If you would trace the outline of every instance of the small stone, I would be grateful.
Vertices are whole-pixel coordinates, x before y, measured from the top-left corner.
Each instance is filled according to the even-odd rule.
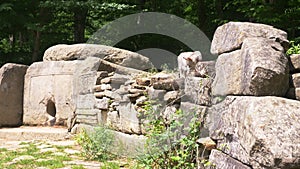
[[[109,101],[111,100],[105,97],[101,98],[103,99],[96,99],[96,101],[95,108],[103,110],[107,110],[109,107]]]
[[[198,143],[202,144],[205,148],[207,150],[211,150],[216,148],[216,143],[209,137],[204,137],[206,138],[201,138],[196,141]]]
[[[71,155],[76,154],[80,154],[80,151],[72,149],[65,149],[64,152]]]
[[[110,90],[106,90],[102,92],[95,92],[94,95],[96,98],[103,98],[104,96],[115,100],[121,100],[121,96],[115,92],[109,91]]]
[[[135,89],[146,90],[148,88],[146,86],[142,86],[134,83],[133,85],[132,83],[132,87]]]
[[[103,79],[99,82],[102,84],[107,84],[111,82],[111,78],[109,77],[107,77]]]
[[[291,68],[291,72],[299,72],[300,68],[300,54],[294,54],[289,57],[290,58]]]
[[[152,87],[151,87],[147,89],[147,92],[150,100],[158,100],[162,101],[164,97],[165,93],[166,95],[166,90],[157,90]]]
[[[137,78],[136,81],[137,84],[143,86],[149,86],[150,84],[150,78]]]
[[[121,85],[119,89],[115,90],[114,92],[118,93],[119,95],[123,95],[128,94],[129,90],[131,87],[130,86],[122,85]]]
[[[95,92],[94,95],[96,98],[103,98],[104,96],[104,92]]]
[[[147,97],[143,96],[139,97],[136,101],[136,105],[141,106],[139,105],[144,105],[144,103],[148,100]]]
[[[28,155],[22,155],[24,156],[20,156],[18,157],[13,159],[10,164],[13,164],[23,160],[32,160],[36,159],[32,156]]]
[[[165,80],[153,83],[153,87],[154,89],[163,90],[171,91],[172,90],[178,90],[179,88],[179,86],[174,79],[167,79],[169,80]]]
[[[291,77],[292,84],[291,82],[292,86],[292,87],[296,88],[300,88],[300,73],[295,73],[297,74],[292,74],[292,79]]]
[[[138,93],[142,95],[146,92],[145,90],[137,89],[132,88],[134,89],[129,89],[129,93],[134,94],[134,93]]]
[[[96,92],[101,92],[105,90],[112,90],[112,88],[110,84],[99,84],[101,85],[97,85],[92,89]]]
[[[40,151],[41,153],[52,152],[56,152],[58,150],[55,148],[44,148],[46,149],[41,149]]]
[[[179,92],[177,91],[170,91],[166,93],[164,97],[164,101],[168,102],[166,103],[171,103],[180,102],[180,100],[178,96],[179,96]]]
[[[106,71],[101,71],[97,72],[97,78],[96,82],[97,86],[99,84],[101,84],[101,80],[104,78],[108,77],[108,72]]]
[[[109,77],[114,75],[115,73],[116,72],[112,72],[108,73],[108,75]]]
[[[125,85],[131,85],[135,83],[135,80],[132,80],[131,79],[127,80],[124,84]]]
[[[139,93],[136,93],[132,94],[128,94],[127,97],[129,98],[130,102],[134,103],[135,101],[136,103],[136,99],[137,100],[140,95],[141,97],[141,94]]]
[[[153,83],[165,80],[172,79],[173,78],[172,75],[163,73],[160,73],[156,74],[152,76],[151,77],[151,84],[153,84]]]

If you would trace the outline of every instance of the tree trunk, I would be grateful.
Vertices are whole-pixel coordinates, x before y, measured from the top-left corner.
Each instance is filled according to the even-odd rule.
[[[38,61],[39,52],[40,48],[40,44],[41,32],[39,31],[34,31],[34,47],[32,55],[32,62]]]
[[[223,11],[223,7],[222,0],[216,0],[215,2],[215,6],[218,18],[221,19],[225,18],[224,17]]]
[[[77,43],[81,43],[85,42],[85,32],[86,20],[88,11],[87,9],[78,7],[74,9],[74,42]]]
[[[206,9],[205,0],[198,0],[198,18],[199,28],[204,32],[205,32],[207,24],[206,22],[207,18],[206,13]]]

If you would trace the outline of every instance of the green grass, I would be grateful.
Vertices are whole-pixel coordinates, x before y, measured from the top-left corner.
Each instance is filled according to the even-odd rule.
[[[52,145],[41,142],[23,142],[19,144],[23,146],[22,147],[16,150],[8,150],[4,148],[0,148],[0,168],[3,169],[33,169],[39,167],[45,167],[51,169],[61,168],[65,167],[65,166],[64,162],[73,160],[72,159],[72,158],[67,155],[69,154],[64,153],[64,149],[71,148],[71,146],[52,146]],[[41,149],[37,148],[41,145],[45,145],[48,148],[55,148],[56,150],[55,152],[47,151],[45,152],[41,152]],[[17,158],[22,156],[29,156],[32,158],[30,159],[14,160]],[[83,169],[85,168],[81,165],[77,166],[73,165],[71,169]]]
[[[51,169],[54,169],[66,167],[70,167],[73,169],[88,169],[83,165],[75,165],[71,163],[68,165],[68,161],[84,160],[87,158],[80,153],[75,153],[71,155],[66,153],[65,150],[75,148],[72,146],[61,146],[51,145],[45,142],[39,141],[35,141],[33,142],[23,142],[19,144],[21,146],[15,150],[11,150],[3,148],[0,148],[0,169],[34,169],[39,167],[43,167]],[[132,169],[137,169],[136,167],[132,167],[136,164],[134,160],[124,158],[122,159],[115,159],[115,161],[102,161],[100,168],[107,169],[118,169],[122,166]],[[55,151],[40,151],[43,149],[55,149]],[[19,160],[15,160],[21,157],[25,159]],[[122,162],[118,161],[121,160]],[[25,158],[24,157],[29,157]]]

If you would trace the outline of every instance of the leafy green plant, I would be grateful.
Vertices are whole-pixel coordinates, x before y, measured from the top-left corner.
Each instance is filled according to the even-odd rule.
[[[34,168],[43,167],[51,169],[60,168],[67,166],[63,163],[72,159],[66,154],[64,154],[64,148],[58,149],[55,148],[57,147],[50,144],[48,148],[53,148],[57,150],[54,152],[49,151],[45,152],[41,151],[42,149],[38,147],[42,145],[47,145],[43,142],[23,142],[19,145],[22,145],[22,147],[15,150],[0,149],[1,150],[0,155],[0,168],[9,168],[13,169],[24,168]]]
[[[103,166],[101,166],[101,169],[119,169],[120,167],[118,163],[112,162],[104,162]]]
[[[102,126],[98,126],[92,131],[83,130],[81,133],[76,136],[76,140],[83,150],[83,155],[88,159],[93,159],[101,161],[105,161],[111,159],[113,159],[115,156],[112,152],[113,145],[115,137],[112,131],[107,128],[108,127]]]
[[[159,113],[155,112],[157,110],[150,104],[154,103],[149,101],[145,104],[144,108],[146,111],[145,115],[148,119],[148,123],[144,126],[146,130],[148,139],[146,145],[146,151],[142,155],[138,157],[141,167],[146,168],[175,168],[197,168],[200,164],[199,154],[200,148],[196,141],[200,136],[200,128],[201,124],[196,113],[185,113],[180,110],[176,111],[169,120],[164,119]]]
[[[294,41],[291,41],[290,44],[290,48],[287,50],[286,54],[289,55],[296,54],[300,54],[300,43],[296,45]]]

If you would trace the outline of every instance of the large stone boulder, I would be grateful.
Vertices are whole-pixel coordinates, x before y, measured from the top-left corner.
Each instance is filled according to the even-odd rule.
[[[289,87],[289,77],[288,73],[289,71],[288,60],[285,55],[283,47],[276,41],[258,37],[256,38],[246,38],[243,43],[241,49],[228,53],[221,54],[217,60],[216,67],[216,76],[212,88],[212,95],[244,95],[265,96],[267,95],[284,96]]]
[[[248,166],[235,159],[224,153],[218,150],[214,149],[213,149],[209,157],[209,161],[211,164],[211,168],[216,169],[250,169],[252,168]]]
[[[0,126],[18,126],[22,124],[23,106],[23,95],[24,77],[28,66],[16,64],[8,63],[1,67],[0,72]]]
[[[76,105],[74,98],[75,89],[74,88],[74,76],[75,72],[78,68],[78,61],[58,61],[56,62],[52,61],[47,62],[37,62],[32,64],[28,69],[25,77],[24,98],[24,115],[23,119],[25,124],[30,125],[66,125],[68,119],[72,117],[75,111]]]
[[[134,105],[129,102],[121,102],[118,108],[118,111],[109,112],[107,116],[108,125],[112,127],[114,129],[118,131],[120,131],[124,133],[135,134],[141,134],[141,130],[140,121],[138,117],[138,115],[139,113],[135,110]]]
[[[275,28],[271,26],[262,24],[245,22],[229,22],[217,28],[214,35],[211,47],[211,53],[214,54],[221,54],[233,51],[239,49],[243,43],[246,38],[255,37],[263,37],[267,39],[273,39],[279,42],[285,46],[286,47],[288,47],[287,33],[281,30]]]
[[[300,102],[293,100],[270,96],[264,97],[242,96],[227,96],[222,102],[213,106],[209,111],[209,118],[208,116],[210,136],[212,139],[217,141],[217,148],[221,149],[223,152],[245,164],[251,165],[253,169],[265,169],[300,168],[300,141],[299,137],[300,133],[300,115],[299,111],[300,107]]]
[[[134,52],[129,51],[108,46],[92,44],[81,44],[67,45],[59,44],[61,45],[56,45],[49,48],[45,51],[43,59],[45,61],[60,61],[64,60],[67,61],[81,59],[79,60],[85,59],[88,57],[98,57],[110,62],[126,67],[128,67],[140,70],[146,70],[152,68],[153,66],[149,59],[149,58]]]
[[[185,79],[185,83],[184,94],[182,98],[183,101],[187,101],[192,103],[200,105],[209,106],[211,105],[211,99],[212,101],[211,94],[211,89],[212,79],[210,78],[191,77],[188,77]]]

